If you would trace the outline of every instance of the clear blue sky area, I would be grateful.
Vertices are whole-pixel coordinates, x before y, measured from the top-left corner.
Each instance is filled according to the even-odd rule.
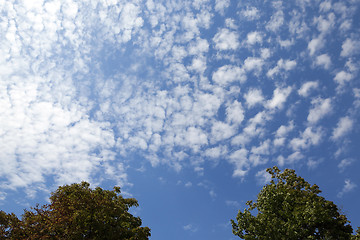
[[[124,196],[137,198],[141,206],[131,211],[143,219],[144,224],[152,229],[152,239],[161,240],[206,239],[210,240],[235,239],[231,231],[230,219],[235,219],[238,210],[246,207],[244,202],[253,199],[270,178],[264,169],[277,165],[280,169],[291,168],[311,183],[319,185],[325,198],[335,202],[348,217],[355,230],[360,224],[358,200],[360,196],[359,122],[360,116],[360,0],[339,1],[333,0],[264,1],[200,0],[183,1],[171,0],[140,0],[124,1],[108,0],[62,1],[32,0],[14,1],[6,0],[0,2],[0,209],[20,215],[24,208],[47,203],[50,193],[60,185],[83,181],[108,189],[120,185]]]

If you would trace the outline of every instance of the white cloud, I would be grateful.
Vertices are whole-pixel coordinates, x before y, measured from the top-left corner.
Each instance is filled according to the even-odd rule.
[[[282,167],[285,165],[285,158],[281,155],[277,157],[276,160],[279,166]]]
[[[248,123],[244,129],[243,127],[243,133],[235,137],[234,138],[233,140],[235,144],[235,141],[236,137],[240,138],[236,140],[245,140],[244,144],[251,140],[252,137],[257,136],[262,136],[264,132],[264,128],[263,127],[265,124],[267,120],[271,119],[271,114],[265,111],[261,111],[263,112],[258,112],[254,117],[248,120]]]
[[[266,28],[268,30],[275,32],[279,30],[280,28],[284,23],[284,15],[282,11],[280,10],[279,10],[274,14],[272,15],[270,21],[267,23]]]
[[[242,133],[232,138],[231,143],[231,144],[235,146],[239,146],[239,145],[243,146],[251,141],[251,137],[247,136],[247,134],[246,133]]]
[[[246,101],[247,106],[250,108],[256,105],[257,104],[261,104],[263,102],[264,98],[262,94],[262,93],[261,89],[250,89],[244,96],[244,97]]]
[[[216,159],[225,157],[228,152],[227,148],[224,146],[216,146],[218,147],[209,148],[205,150],[204,155],[204,156]]]
[[[348,38],[343,42],[342,46],[342,50],[340,54],[340,56],[344,57],[348,57],[356,54],[360,52],[360,41],[353,40],[353,39]]]
[[[220,67],[217,71],[213,73],[212,77],[213,81],[220,85],[226,86],[231,83],[235,81],[242,83],[245,81],[246,81],[246,75],[243,69],[240,68],[236,66],[229,65],[225,65],[225,66]]]
[[[311,56],[316,52],[320,50],[324,46],[325,40],[321,38],[315,38],[311,40],[308,44],[308,49],[310,53]]]
[[[264,66],[264,60],[260,58],[253,57],[249,57],[245,59],[244,64],[244,68],[245,70],[250,71],[254,70],[258,72],[260,72],[262,69],[263,64]]]
[[[355,183],[351,182],[351,180],[346,178],[345,183],[341,191],[338,193],[338,197],[340,198],[345,194],[354,190],[357,186]]]
[[[290,20],[288,27],[292,38],[307,38],[310,31],[310,27],[307,24],[304,18],[303,12],[301,11],[293,11],[292,13],[292,17]]]
[[[288,48],[294,44],[294,42],[291,38],[291,40],[287,39],[286,40],[282,40],[279,38],[278,37],[278,42],[281,47],[284,48]]]
[[[217,195],[215,191],[213,190],[211,190],[210,189],[209,194],[212,199],[216,198]]]
[[[230,200],[226,200],[225,203],[227,206],[236,208],[237,210],[240,206],[240,203],[238,201]]]
[[[292,90],[293,89],[289,86],[285,88],[280,88],[278,87],[274,90],[273,94],[273,98],[270,100],[268,100],[266,106],[270,109],[280,109],[284,106],[283,105],[287,99],[290,94]]]
[[[285,60],[281,59],[279,60],[278,60],[277,64],[274,68],[270,69],[267,73],[267,76],[271,78],[275,75],[279,73],[281,69],[282,70],[289,71],[295,68],[297,64],[295,60]]]
[[[242,107],[242,104],[236,100],[230,104],[227,104],[226,113],[226,121],[229,123],[236,124],[240,124],[244,119],[244,111]]]
[[[247,40],[246,40],[248,44],[252,45],[256,43],[262,43],[262,34],[260,32],[254,31],[247,34]]]
[[[0,192],[0,201],[4,201],[6,199],[7,193],[5,192]]]
[[[254,146],[252,147],[250,152],[253,154],[260,155],[268,155],[270,152],[270,140],[267,140],[263,142],[257,147]]]
[[[193,55],[197,55],[202,54],[208,52],[209,46],[209,44],[207,40],[205,39],[197,38],[196,41],[191,42],[188,49],[189,54]]]
[[[307,97],[309,96],[311,90],[313,89],[317,89],[319,85],[318,81],[311,81],[304,83],[298,91],[298,93],[300,96]]]
[[[187,182],[184,186],[188,188],[192,186],[192,183],[191,182]]]
[[[317,168],[323,161],[323,159],[316,160],[312,159],[309,159],[307,162],[307,166],[309,169],[313,169],[312,170]]]
[[[266,170],[266,169],[262,170],[261,170],[257,172],[255,176],[257,179],[258,184],[263,185],[264,185],[270,182],[271,180],[271,176]]]
[[[339,167],[340,172],[342,172],[348,167],[353,164],[354,160],[353,159],[345,158],[347,159],[343,159],[338,165],[338,169]]]
[[[248,152],[246,149],[242,148],[242,149],[236,151],[232,153],[229,157],[229,162],[233,164],[235,168],[233,174],[234,177],[244,177],[246,174],[250,166],[247,158]]]
[[[199,128],[193,127],[189,127],[187,130],[178,134],[175,139],[175,143],[181,146],[181,145],[186,146],[192,148],[194,152],[197,152],[202,145],[207,145],[208,143],[208,139],[206,134]]]
[[[229,31],[231,30],[224,28],[220,30],[219,31],[214,37],[213,40],[215,44],[215,48],[219,50],[236,50],[239,46],[239,37],[237,33],[233,31]]]
[[[269,48],[262,48],[261,51],[261,58],[263,59],[267,59],[271,56],[271,52]]]
[[[195,232],[199,231],[197,230],[199,229],[191,224],[188,224],[184,226],[183,225],[183,229],[186,231]]]
[[[283,125],[278,128],[276,132],[274,142],[274,146],[283,146],[285,142],[287,136],[289,132],[293,130],[294,129],[294,125],[293,122],[290,122],[288,126]]]
[[[283,137],[287,136],[288,133],[294,129],[294,125],[293,122],[290,122],[288,126],[283,125],[278,128],[276,132],[276,137]]]
[[[326,0],[322,2],[321,2],[320,6],[320,10],[323,12],[326,12],[330,10],[332,6],[331,1]]]
[[[286,163],[292,164],[304,158],[304,156],[301,152],[297,151],[293,153],[288,156],[286,160],[288,162]]]
[[[284,60],[286,61],[282,61],[279,63],[277,64],[287,71],[291,70],[295,68],[297,64],[296,60]]]
[[[341,138],[347,134],[352,130],[353,126],[353,121],[350,117],[346,116],[347,117],[342,117],[339,121],[336,128],[334,129],[331,137],[333,140],[337,140]]]
[[[195,71],[202,75],[205,71],[207,67],[206,60],[206,58],[204,57],[195,57],[197,58],[193,58],[191,66],[188,67],[188,69]]]
[[[243,16],[248,20],[255,20],[259,18],[260,16],[259,10],[255,7],[245,7],[247,8],[243,10],[239,13]]]
[[[336,82],[340,85],[344,85],[347,81],[348,82],[353,79],[354,76],[352,74],[342,70],[343,71],[338,72],[335,76],[334,78],[335,82]]]
[[[216,11],[222,14],[223,15],[226,8],[228,8],[230,5],[230,0],[216,0],[215,3],[215,8],[214,6],[215,11]]]
[[[300,134],[302,135],[298,138],[294,138],[290,141],[290,145],[293,150],[297,151],[303,149],[307,149],[312,146],[314,145],[318,145],[322,139],[323,133],[322,129],[320,128],[313,129],[312,127],[308,127]]]
[[[137,15],[140,15],[141,11],[140,7],[135,5],[135,4],[130,3],[126,3],[125,6],[123,6],[119,20],[119,26],[121,26],[122,34],[122,41],[127,42],[131,39],[134,28],[138,28],[142,26],[143,24],[143,19]]]
[[[235,20],[231,18],[227,18],[226,20],[225,18],[225,24],[227,28],[228,26],[228,28],[236,30],[238,27],[235,22]]]
[[[333,13],[329,13],[327,17],[327,19],[322,16],[318,16],[320,17],[314,19],[314,23],[317,24],[317,28],[320,32],[323,35],[331,31],[333,28],[335,24],[335,14]]]
[[[329,69],[331,65],[331,59],[328,54],[323,54],[318,56],[317,55],[315,62],[316,65],[319,66],[323,67],[325,69]]]
[[[234,176],[244,177],[251,167],[266,162],[273,146],[285,146],[290,131],[294,128],[293,123],[283,125],[276,131],[273,143],[267,140],[272,130],[267,125],[275,110],[281,110],[291,94],[291,79],[285,79],[286,71],[297,70],[297,66],[306,71],[307,66],[299,66],[304,53],[300,48],[288,49],[295,44],[309,38],[305,16],[294,7],[290,23],[285,22],[284,8],[280,7],[268,15],[254,7],[244,7],[244,3],[237,3],[241,14],[224,16],[216,15],[215,10],[223,14],[230,7],[231,1],[196,0],[187,2],[134,1],[130,2],[108,1],[75,2],[70,0],[65,2],[57,1],[16,2],[6,1],[3,10],[5,20],[0,26],[3,38],[0,42],[0,106],[0,150],[2,186],[17,187],[30,187],[50,182],[62,183],[84,180],[101,182],[104,176],[121,184],[127,184],[126,164],[123,159],[128,159],[134,153],[141,155],[155,167],[163,163],[178,171],[189,165],[200,174],[204,171],[204,158],[222,158],[234,165]],[[294,150],[286,161],[300,159],[299,151],[319,143],[323,132],[313,127],[302,132],[289,144]],[[327,54],[318,55],[326,39],[321,34],[308,44],[308,50],[313,57],[314,65],[329,69],[333,63]],[[323,16],[316,18],[314,27],[324,34],[333,30],[333,19],[328,6],[322,5]],[[352,66],[348,61],[345,69],[335,70],[334,82],[343,84],[355,78],[357,63],[354,58]],[[354,47],[351,41],[357,41],[355,37],[346,33],[350,40],[344,38],[341,55],[352,58]],[[311,91],[319,87],[320,81],[305,83],[298,92],[302,96],[309,96]],[[265,77],[262,71],[270,66],[274,67],[271,76],[280,73],[280,80],[275,83]],[[333,133],[333,139],[344,134],[347,125],[340,121]],[[287,39],[281,41],[273,33],[267,34],[260,29],[265,27],[267,31],[283,32]],[[239,30],[243,21],[254,26],[250,33]],[[275,61],[275,67],[270,65],[276,55],[290,52],[291,56]],[[344,30],[352,23],[350,17],[348,23],[343,19],[337,19]],[[265,26],[245,21],[260,19]],[[251,79],[250,86],[244,86],[248,73]],[[313,123],[319,122],[320,117],[311,117]],[[263,48],[251,49],[256,44],[264,45]],[[274,96],[264,98],[274,88]],[[210,195],[216,196],[215,192],[208,189]],[[207,35],[214,31],[213,38]],[[238,10],[232,8],[231,15]],[[183,183],[190,187],[191,182]],[[232,144],[233,150],[226,144]],[[278,82],[285,83],[279,87]]]
[[[345,19],[341,24],[339,28],[342,32],[345,32],[351,29],[352,25],[352,21],[349,19]]]
[[[235,134],[236,134],[235,129],[234,127],[222,122],[218,121],[217,121],[215,122],[214,122],[211,128],[211,137],[210,141],[214,143],[219,141],[227,139],[231,137]]]
[[[313,107],[310,110],[307,119],[309,123],[314,124],[318,122],[320,120],[327,115],[331,113],[333,107],[332,106],[332,102],[330,98],[325,99],[319,98],[317,98],[311,101]]]

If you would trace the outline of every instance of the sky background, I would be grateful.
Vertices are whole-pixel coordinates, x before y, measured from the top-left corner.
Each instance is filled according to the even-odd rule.
[[[318,184],[325,198],[335,202],[347,216],[355,229],[360,225],[359,207],[360,167],[359,123],[360,111],[360,1],[302,0],[287,1],[229,0],[144,0],[120,1],[112,0],[54,1],[32,0],[4,0],[0,5],[0,209],[20,215],[24,208],[47,203],[49,194],[59,186],[84,180],[110,190],[115,185],[121,186],[124,196],[137,198],[141,206],[131,211],[143,219],[143,223],[152,229],[152,240],[193,239],[223,240],[237,239],[232,235],[230,221],[235,218],[239,209],[244,209],[246,200],[256,199],[256,195],[269,178],[264,169],[276,165],[281,169],[292,168],[309,182]]]

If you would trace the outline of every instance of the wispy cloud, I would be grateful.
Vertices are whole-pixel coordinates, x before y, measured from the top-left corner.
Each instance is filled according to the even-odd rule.
[[[340,198],[344,196],[344,194],[346,194],[354,190],[354,189],[358,186],[349,179],[347,179],[346,178],[345,183],[342,189],[338,194],[339,199]]]

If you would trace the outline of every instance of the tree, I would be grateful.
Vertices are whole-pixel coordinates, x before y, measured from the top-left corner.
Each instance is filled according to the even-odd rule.
[[[150,229],[147,227],[141,227],[142,222],[139,217],[135,217],[128,212],[131,206],[138,206],[137,200],[132,198],[123,198],[120,194],[120,188],[115,186],[113,191],[108,190],[104,190],[99,187],[91,189],[90,184],[86,182],[82,183],[62,186],[52,193],[50,199],[51,203],[46,205],[33,207],[30,211],[25,210],[21,220],[17,220],[15,215],[4,214],[2,211],[0,221],[1,239],[89,239],[130,240],[146,240],[150,235]]]
[[[352,240],[360,240],[360,227],[358,227],[358,229],[356,231],[356,236],[355,234],[352,238]]]
[[[243,211],[239,211],[236,220],[238,221],[231,220],[233,229],[233,233],[243,239],[249,240],[256,239],[337,239],[351,239],[352,229],[346,217],[339,213],[339,209],[333,202],[326,200],[318,194],[322,193],[317,185],[311,185],[302,178],[296,175],[294,170],[286,169],[282,173],[276,166],[266,170],[272,177],[270,184],[264,186],[257,197],[257,202],[249,201],[245,204],[249,207]],[[255,216],[250,213],[253,211],[257,212]]]

